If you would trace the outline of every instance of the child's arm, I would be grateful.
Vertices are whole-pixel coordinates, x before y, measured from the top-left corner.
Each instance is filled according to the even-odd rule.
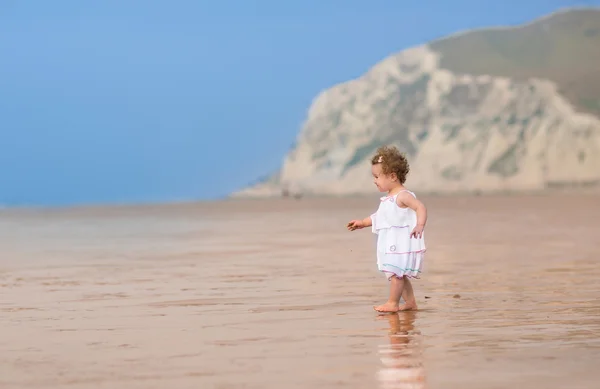
[[[368,227],[372,225],[372,221],[371,216],[370,216],[360,220],[353,220],[347,224],[347,228],[351,231],[355,231],[354,230],[363,228]]]
[[[404,206],[408,207],[412,209],[416,212],[417,216],[417,225],[411,234],[411,237],[420,238],[422,237],[424,228],[426,224],[427,220],[427,210],[424,204],[419,200],[413,196],[409,193],[405,192],[401,192],[397,197],[397,204],[400,206]]]

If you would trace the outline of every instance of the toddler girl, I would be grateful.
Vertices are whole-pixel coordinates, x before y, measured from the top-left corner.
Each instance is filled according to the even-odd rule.
[[[409,165],[405,156],[394,147],[380,147],[371,161],[374,182],[380,192],[387,192],[387,196],[382,197],[377,212],[362,220],[352,220],[346,227],[351,231],[372,226],[372,232],[377,234],[377,262],[379,270],[385,275],[390,282],[390,298],[385,304],[373,308],[379,312],[394,312],[405,310],[417,309],[414,293],[409,278],[419,278],[426,249],[424,239],[424,229],[427,219],[427,210],[423,203],[416,198],[415,194],[404,187],[406,177],[409,172]],[[399,305],[402,296],[406,304]]]

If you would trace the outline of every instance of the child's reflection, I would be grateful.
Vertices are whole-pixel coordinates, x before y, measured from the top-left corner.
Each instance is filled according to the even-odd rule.
[[[425,388],[425,376],[422,359],[422,353],[418,331],[415,331],[414,324],[417,312],[413,311],[406,311],[387,315],[382,315],[378,318],[389,320],[390,329],[389,336],[390,344],[380,346],[379,353],[383,366],[378,373],[381,388],[403,388],[408,388],[421,389]]]

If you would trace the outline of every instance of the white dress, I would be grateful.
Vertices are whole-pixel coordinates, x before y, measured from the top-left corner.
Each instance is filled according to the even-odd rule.
[[[382,197],[378,210],[371,216],[373,233],[377,234],[377,261],[378,269],[383,272],[388,278],[395,274],[400,277],[405,276],[413,278],[419,278],[426,249],[424,235],[420,238],[411,238],[411,233],[417,224],[417,216],[415,211],[409,208],[402,208],[397,205],[396,201],[397,195]],[[404,190],[412,195],[416,197],[412,191]]]

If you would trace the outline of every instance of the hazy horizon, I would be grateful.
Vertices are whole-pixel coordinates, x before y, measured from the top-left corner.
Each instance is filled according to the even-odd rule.
[[[276,170],[294,141],[312,101],[321,90],[359,76],[385,57],[409,47],[469,29],[523,24],[566,7],[599,6],[600,2],[538,1],[485,4],[464,0],[431,8],[425,3],[413,4],[347,1],[288,3],[264,0],[253,5],[230,1],[215,2],[183,0],[176,4],[157,1],[136,1],[124,3],[114,0],[85,5],[67,0],[48,3],[7,1],[0,5],[0,34],[7,39],[0,40],[4,71],[0,72],[0,127],[3,149],[0,155],[0,206],[64,206],[71,205],[148,203],[219,199]]]

